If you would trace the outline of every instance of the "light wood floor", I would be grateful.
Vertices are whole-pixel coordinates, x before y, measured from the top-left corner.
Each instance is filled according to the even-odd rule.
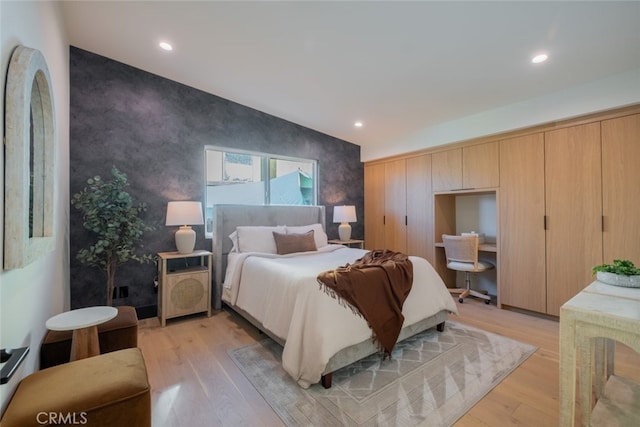
[[[221,310],[209,318],[202,315],[170,320],[165,328],[161,328],[157,319],[145,319],[140,322],[139,340],[147,365],[152,392],[153,426],[283,426],[282,422],[260,395],[251,385],[227,354],[227,350],[250,344],[261,338],[257,330],[231,311]],[[472,299],[459,304],[460,314],[451,319],[535,345],[539,349],[526,361],[487,395],[455,424],[459,427],[503,426],[512,425],[538,427],[558,425],[558,321],[508,310],[501,310]],[[616,373],[640,380],[640,355],[619,344],[616,353]]]

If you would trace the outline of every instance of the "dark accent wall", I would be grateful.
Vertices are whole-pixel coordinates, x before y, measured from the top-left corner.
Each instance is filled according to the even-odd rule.
[[[319,203],[327,206],[327,225],[329,238],[337,238],[337,224],[332,223],[333,205],[355,204],[359,222],[352,224],[354,238],[364,238],[364,211],[363,170],[359,146],[247,107],[78,48],[70,47],[70,191],[72,195],[81,190],[89,177],[97,175],[108,179],[112,165],[128,175],[130,185],[129,191],[136,200],[145,203],[149,210],[143,215],[146,222],[157,226],[156,230],[145,234],[140,252],[153,253],[175,250],[174,235],[175,227],[164,227],[167,202],[171,200],[204,200],[204,145],[214,145],[319,160]],[[83,227],[80,212],[70,205],[71,295],[71,308],[105,304],[106,278],[101,270],[78,263],[76,259],[77,251],[94,243],[94,237]],[[114,305],[132,305],[144,311],[158,304],[153,282],[156,272],[156,265],[128,262],[118,267],[116,285],[128,287],[128,297],[114,300]],[[196,249],[211,249],[211,239],[205,239],[204,226],[194,226],[197,236]]]

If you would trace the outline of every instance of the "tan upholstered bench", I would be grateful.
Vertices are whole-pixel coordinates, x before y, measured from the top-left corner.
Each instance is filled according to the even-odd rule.
[[[137,347],[138,318],[134,307],[128,306],[119,306],[116,317],[102,324],[98,325],[98,331],[100,350],[101,354],[123,349]],[[43,369],[69,362],[71,349],[72,335],[73,331],[50,331],[45,334],[40,350],[40,369]]]
[[[146,368],[141,350],[137,348],[133,348],[108,353],[64,364],[36,372],[26,377],[21,381],[8,405],[0,423],[4,427],[21,427],[51,425],[71,425],[76,424],[92,426],[134,426],[138,427],[151,426],[151,398]]]

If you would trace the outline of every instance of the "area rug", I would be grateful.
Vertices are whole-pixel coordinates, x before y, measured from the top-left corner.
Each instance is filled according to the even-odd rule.
[[[445,332],[441,333],[432,328],[396,345],[391,358],[383,361],[379,355],[373,355],[334,373],[332,387],[325,390],[319,383],[303,390],[281,367],[282,346],[267,338],[255,344],[228,351],[232,358],[244,374],[287,426],[450,426],[537,349],[533,346],[456,322],[446,321]]]

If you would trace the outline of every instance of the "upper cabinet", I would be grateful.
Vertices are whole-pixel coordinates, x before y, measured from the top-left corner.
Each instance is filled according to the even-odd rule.
[[[432,179],[433,191],[452,191],[499,187],[499,148],[498,141],[449,150],[432,154]]]
[[[466,147],[462,148],[462,164],[463,188],[469,189],[490,188],[498,187],[500,182],[499,177],[499,147],[498,142],[493,142]]]
[[[462,180],[462,149],[458,148],[432,154],[432,185],[433,191],[443,191],[459,189],[463,189]]]

